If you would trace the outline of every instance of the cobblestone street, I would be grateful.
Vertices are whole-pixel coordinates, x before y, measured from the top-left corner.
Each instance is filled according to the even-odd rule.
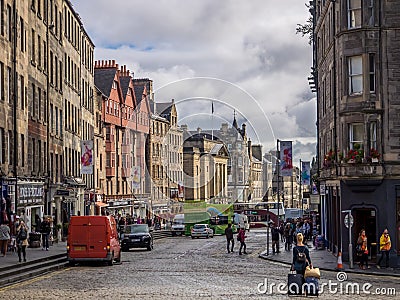
[[[267,298],[276,299],[287,298],[287,295],[280,294],[276,289],[266,290],[266,286],[272,283],[279,284],[286,284],[287,280],[288,266],[263,260],[258,257],[259,253],[265,249],[265,232],[259,231],[250,231],[247,238],[248,255],[238,256],[238,246],[236,242],[234,253],[226,253],[225,236],[218,236],[208,239],[193,239],[186,237],[178,237],[156,240],[152,251],[133,250],[129,252],[124,252],[122,264],[110,267],[103,265],[87,265],[68,268],[7,287],[0,290],[0,299],[7,299],[118,299],[242,299],[246,298],[257,299]],[[398,288],[400,279],[391,277],[376,277],[354,274],[348,274],[349,278],[343,284],[350,282],[362,285],[366,283],[371,283],[370,293],[375,293],[376,288]],[[321,299],[357,299],[367,296],[360,291],[360,295],[345,295],[345,286],[341,293],[340,286],[336,294],[329,294],[328,286],[324,287],[324,293],[320,295]],[[331,282],[339,283],[334,272],[322,272],[320,284]],[[391,296],[375,296],[374,299],[387,299]]]

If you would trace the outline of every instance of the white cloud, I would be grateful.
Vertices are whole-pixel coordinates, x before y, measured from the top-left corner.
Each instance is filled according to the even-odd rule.
[[[96,46],[95,59],[114,59],[121,65],[127,65],[128,69],[134,72],[136,78],[147,77],[153,79],[158,101],[164,102],[173,98],[177,100],[202,97],[216,99],[216,114],[231,124],[234,108],[239,112],[238,118],[245,120],[256,135],[252,140],[257,140],[266,145],[274,145],[274,138],[297,139],[300,150],[315,154],[315,100],[311,101],[307,78],[310,72],[311,60],[311,49],[306,38],[295,34],[296,24],[305,22],[308,17],[308,10],[305,6],[306,1],[290,0],[217,1],[211,0],[194,1],[176,0],[130,1],[114,0],[112,6],[108,0],[71,1],[81,17],[86,30]],[[186,100],[186,107],[182,102],[178,111],[181,118],[187,121],[199,112],[210,113],[210,100],[197,101]],[[194,77],[206,77],[215,78],[220,80],[184,81],[162,87],[167,84],[179,80]],[[194,123],[209,128],[210,122],[195,119]],[[314,145],[302,140],[314,139]]]

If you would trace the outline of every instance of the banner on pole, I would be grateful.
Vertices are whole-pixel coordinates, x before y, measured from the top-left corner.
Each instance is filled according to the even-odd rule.
[[[81,141],[81,174],[93,174],[93,141],[91,140],[85,140]]]
[[[302,184],[305,185],[310,185],[310,162],[308,161],[302,161],[301,171],[302,169],[301,176]]]
[[[132,189],[139,189],[140,187],[140,167],[138,166],[133,166],[132,169]]]
[[[293,167],[292,160],[292,142],[290,141],[280,141],[280,175],[283,176],[292,176]]]

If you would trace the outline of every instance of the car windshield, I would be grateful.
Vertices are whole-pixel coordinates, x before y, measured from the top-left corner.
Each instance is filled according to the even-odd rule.
[[[127,225],[125,228],[125,233],[129,234],[132,233],[147,233],[149,232],[149,228],[148,225],[144,224],[142,225]]]
[[[194,225],[194,229],[203,229],[207,226],[204,225]]]

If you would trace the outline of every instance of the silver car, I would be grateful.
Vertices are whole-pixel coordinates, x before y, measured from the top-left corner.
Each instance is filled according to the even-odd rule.
[[[208,224],[196,224],[192,227],[191,232],[191,236],[193,240],[195,237],[200,238],[198,237],[203,237],[207,238],[215,236],[214,235],[213,230],[210,228]]]

